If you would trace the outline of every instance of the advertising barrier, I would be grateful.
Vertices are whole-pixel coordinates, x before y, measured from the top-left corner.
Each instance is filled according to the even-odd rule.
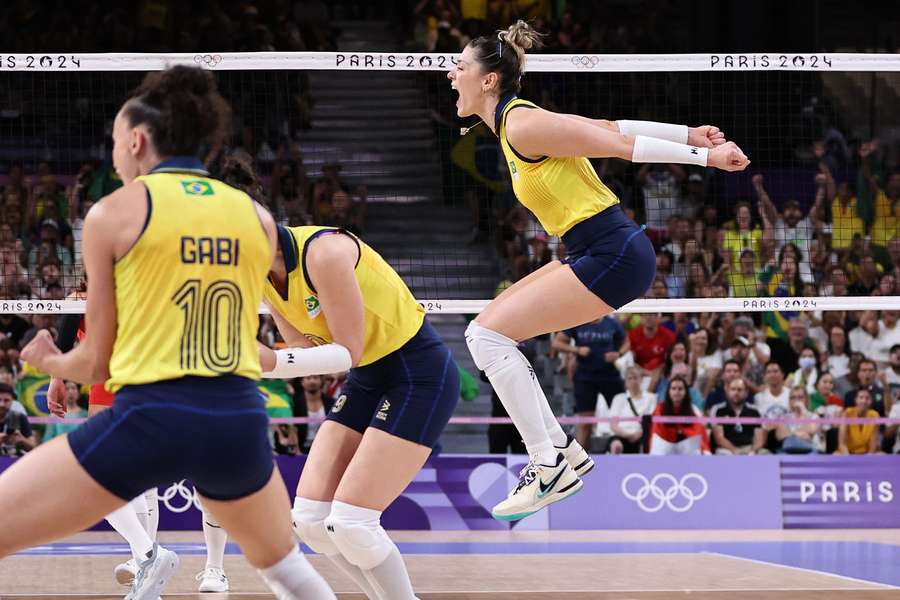
[[[520,456],[482,455],[445,455],[431,458],[402,496],[385,511],[382,519],[387,529],[481,530],[596,529],[739,529],[900,527],[900,456],[645,456],[595,456],[596,468],[584,478],[584,488],[572,497],[517,523],[499,522],[490,517],[490,508],[502,499],[514,485],[527,458]],[[201,528],[201,516],[195,491],[187,480],[160,487],[160,530],[195,530]],[[276,462],[292,498],[305,457],[276,457]],[[15,459],[0,457],[0,473]],[[109,528],[103,521],[96,528]]]

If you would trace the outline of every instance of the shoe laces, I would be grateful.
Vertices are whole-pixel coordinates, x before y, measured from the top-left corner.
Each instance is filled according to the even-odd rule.
[[[132,585],[132,589],[136,590],[140,589],[147,574],[148,569],[156,561],[158,554],[158,548],[157,544],[154,544],[150,555],[146,560],[140,561],[135,561],[137,569]]]
[[[519,476],[520,480],[514,492],[517,493],[532,482],[538,477],[538,467],[533,459],[520,471]]]

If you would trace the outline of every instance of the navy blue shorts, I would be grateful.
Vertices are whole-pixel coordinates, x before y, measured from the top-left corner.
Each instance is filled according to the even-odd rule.
[[[600,377],[584,376],[580,377],[576,374],[573,384],[575,403],[575,409],[577,413],[588,412],[594,414],[598,400],[598,394],[603,394],[607,406],[611,405],[614,396],[625,391],[622,380],[608,377]]]
[[[270,479],[273,468],[273,456],[268,437],[268,418],[264,401],[258,392],[256,382],[244,377],[225,375],[210,378],[193,376],[147,384],[126,386],[117,391],[112,408],[92,417],[68,436],[68,442],[79,462],[92,478],[109,491],[124,500],[130,500],[148,489],[189,478],[201,495],[216,500],[233,500],[247,496],[261,489]]]
[[[326,418],[362,433],[370,426],[407,440],[433,448],[452,415],[459,400],[459,375],[450,351],[426,319],[417,334],[398,350],[368,365],[351,369],[341,394]]]
[[[650,241],[639,226],[626,216],[619,205],[615,205],[575,225],[562,236],[568,255],[563,264],[569,264],[580,281],[597,296],[613,308],[617,309],[645,294],[654,280],[656,269],[656,254]]]

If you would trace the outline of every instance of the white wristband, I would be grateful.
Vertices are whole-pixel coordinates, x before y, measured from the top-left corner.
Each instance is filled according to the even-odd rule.
[[[706,167],[708,160],[708,149],[696,147],[640,135],[635,138],[632,161],[636,163],[667,163],[690,164]]]
[[[627,135],[636,136],[640,135],[684,144],[688,144],[689,130],[688,126],[648,121],[618,120],[617,122],[620,133]]]
[[[275,351],[276,364],[272,371],[262,373],[262,377],[268,379],[290,379],[312,375],[328,374],[346,371],[352,367],[352,360],[349,350],[341,345],[333,343],[309,348],[288,348]]]

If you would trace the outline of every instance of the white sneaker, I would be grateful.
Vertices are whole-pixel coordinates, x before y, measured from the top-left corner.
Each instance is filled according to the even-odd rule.
[[[124,600],[157,600],[161,595],[167,582],[174,574],[177,569],[179,561],[177,554],[155,544],[148,558],[138,564],[138,568],[131,591]]]
[[[567,434],[567,441],[565,446],[561,447],[556,447],[563,455],[579,477],[583,477],[594,468],[595,464],[589,453],[577,442],[573,436]]]
[[[200,582],[198,589],[199,592],[229,592],[229,583],[223,569],[215,567],[208,567],[196,575],[195,579]]]
[[[504,521],[520,520],[536,512],[545,506],[563,499],[579,491],[584,484],[563,455],[558,452],[556,465],[537,464],[533,459],[521,470],[519,484],[511,491],[507,499],[495,506],[492,511],[493,518]]]
[[[116,566],[114,572],[116,581],[123,586],[131,586],[134,580],[137,570],[137,564],[133,558]]]

